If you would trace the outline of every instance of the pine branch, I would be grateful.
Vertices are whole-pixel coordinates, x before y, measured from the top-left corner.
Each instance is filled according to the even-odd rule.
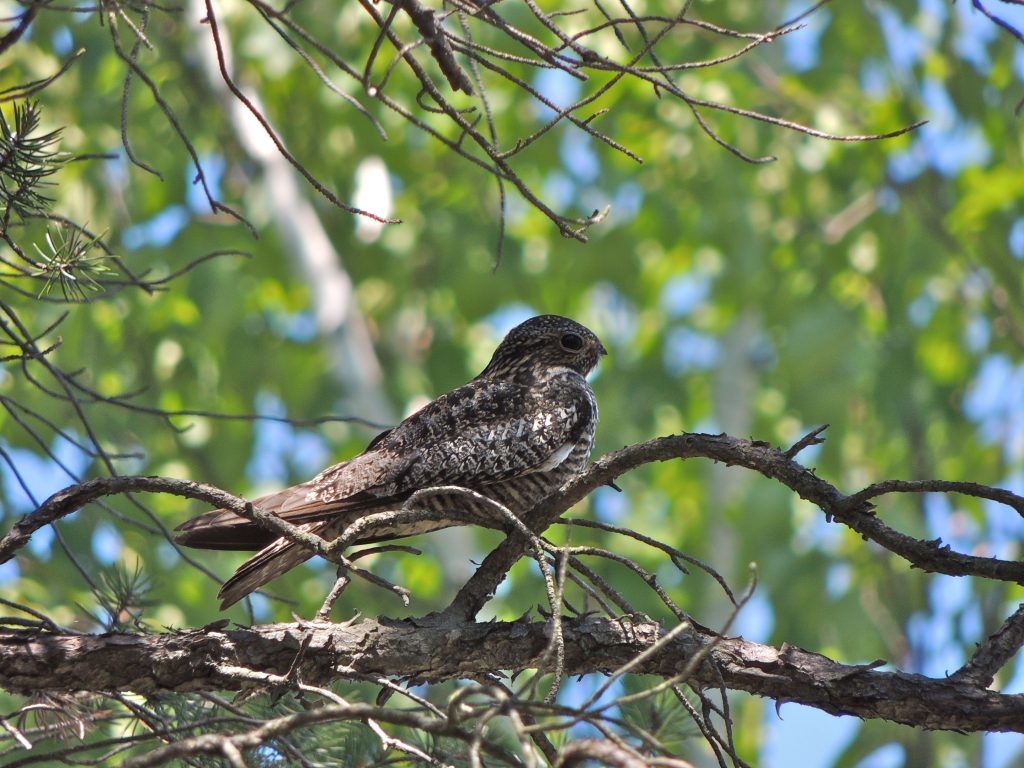
[[[57,172],[67,160],[67,156],[56,149],[61,133],[60,129],[44,134],[37,134],[40,120],[40,110],[37,102],[28,101],[13,106],[13,126],[0,111],[0,209],[4,210],[0,233],[6,233],[13,217],[22,219],[46,212],[54,201],[41,191],[49,184],[47,178]]]

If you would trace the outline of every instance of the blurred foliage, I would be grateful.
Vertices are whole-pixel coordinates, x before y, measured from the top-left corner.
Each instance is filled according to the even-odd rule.
[[[494,181],[385,110],[376,113],[390,140],[324,88],[245,5],[224,3],[242,81],[256,90],[291,151],[344,199],[351,197],[357,163],[371,154],[383,158],[395,189],[396,224],[370,244],[355,237],[356,219],[315,200],[370,326],[396,412],[405,412],[478,373],[504,329],[528,312],[561,312],[593,327],[611,350],[593,384],[602,410],[595,455],[671,431],[725,431],[787,445],[826,421],[828,443],[801,458],[847,492],[885,478],[939,478],[1024,487],[1024,171],[1021,123],[1012,110],[1021,93],[1022,52],[1009,35],[986,31],[966,3],[887,1],[827,6],[802,30],[733,64],[680,76],[688,91],[845,133],[891,130],[926,116],[931,124],[908,137],[868,144],[830,143],[720,114],[712,117],[722,134],[751,154],[777,155],[768,165],[747,165],[700,134],[686,108],[634,82],[603,96],[601,127],[646,160],[642,167],[562,125],[531,147],[529,170],[552,205],[581,216],[610,203],[611,212],[583,244],[561,238],[548,219],[511,196],[504,259],[494,272],[499,199]],[[42,13],[3,62],[0,90],[51,74],[73,49],[87,51],[65,75],[37,95],[44,131],[62,128],[61,151],[114,157],[69,163],[49,178],[55,211],[92,226],[135,274],[168,275],[213,250],[236,249],[251,256],[213,258],[152,294],[129,288],[105,300],[67,306],[0,288],[0,296],[37,334],[70,312],[44,344],[62,343],[49,359],[104,395],[148,408],[313,418],[344,412],[308,313],[309,292],[267,216],[273,201],[251,193],[256,180],[196,62],[188,29],[173,16],[155,15],[148,32],[159,48],[140,57],[188,132],[222,197],[253,221],[260,238],[204,203],[181,143],[138,80],[130,91],[128,131],[135,153],[163,176],[146,173],[124,159],[118,118],[125,66],[110,49],[108,29],[93,14]],[[883,658],[904,669],[936,675],[952,670],[1024,595],[1019,587],[924,575],[837,525],[769,480],[694,461],[648,466],[621,479],[622,495],[604,488],[575,511],[654,535],[717,568],[738,589],[758,564],[758,598],[734,629],[756,640],[800,645],[851,663]],[[374,431],[340,421],[311,426],[187,416],[169,418],[108,403],[86,403],[90,425],[109,453],[127,455],[105,468],[45,426],[43,417],[78,442],[86,440],[70,404],[42,396],[17,364],[0,370],[3,530],[30,507],[10,465],[17,466],[38,500],[73,480],[43,453],[47,447],[82,474],[149,473],[197,479],[246,495],[299,480],[362,449]],[[199,626],[218,619],[214,580],[184,563],[140,507],[120,498],[59,523],[60,539],[41,533],[0,576],[4,595],[81,631],[135,617],[150,628]],[[366,562],[414,591],[411,608],[358,582],[349,588],[334,615],[421,615],[446,604],[459,582],[498,539],[476,530],[466,538],[425,538],[423,556],[383,555]],[[1021,528],[1011,511],[961,498],[885,497],[877,513],[911,536],[942,539],[965,551],[1019,558]],[[603,543],[657,573],[674,599],[699,620],[715,626],[729,615],[723,592],[699,570],[680,578],[656,550],[579,528],[552,528],[554,539]],[[951,765],[976,761],[980,739],[863,723],[837,765],[851,765],[875,748],[899,743],[908,766],[920,755],[954,754]],[[258,598],[227,613],[233,619],[266,621],[314,614],[331,582],[331,570],[314,562],[270,586],[286,603]],[[356,5],[301,4],[304,23],[334,37],[338,51],[357,50],[371,37]],[[732,0],[693,3],[696,16],[746,29],[771,28],[792,13],[789,5]],[[509,619],[545,602],[535,564],[519,563],[488,610]],[[771,706],[739,695],[733,701],[743,752],[753,761],[776,717]],[[516,136],[540,123],[536,112],[514,92],[497,92],[494,118],[499,136]],[[666,619],[667,612],[636,576],[610,563],[591,563],[640,609]],[[148,583],[145,603],[119,619],[103,586],[134,572],[138,563]],[[175,497],[141,500],[169,528],[202,510]],[[223,578],[244,558],[233,553],[198,553],[197,560]],[[716,48],[693,30],[686,56],[707,57]],[[45,243],[46,226],[28,221],[24,236]],[[0,712],[17,704],[0,695]]]

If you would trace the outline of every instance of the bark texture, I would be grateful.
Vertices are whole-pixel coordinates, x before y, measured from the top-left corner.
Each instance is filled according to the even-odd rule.
[[[15,693],[117,690],[146,694],[239,689],[272,683],[270,676],[320,684],[352,674],[398,676],[427,681],[480,677],[498,670],[535,669],[549,644],[550,626],[531,621],[462,623],[448,616],[432,615],[421,619],[367,620],[353,626],[324,623],[280,624],[225,631],[214,627],[166,635],[81,635],[22,632],[0,632],[0,687]],[[1024,695],[1004,695],[960,678],[939,679],[874,669],[883,662],[850,666],[793,646],[773,647],[734,638],[723,638],[700,626],[691,626],[632,671],[670,678],[684,671],[696,653],[702,655],[689,680],[698,687],[726,686],[786,702],[799,702],[831,713],[882,719],[932,729],[1024,732]],[[592,617],[563,621],[566,674],[614,671],[651,646],[663,632],[661,626],[642,617],[615,619]]]

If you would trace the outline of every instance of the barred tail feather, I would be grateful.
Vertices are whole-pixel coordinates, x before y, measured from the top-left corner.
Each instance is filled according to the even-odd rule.
[[[313,552],[285,539],[279,539],[245,562],[222,586],[218,594],[221,599],[221,610],[225,609],[265,584],[304,562],[313,556]]]

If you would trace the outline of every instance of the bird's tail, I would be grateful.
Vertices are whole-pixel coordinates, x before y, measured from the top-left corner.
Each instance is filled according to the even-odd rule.
[[[279,538],[277,534],[227,509],[218,509],[201,514],[179,525],[175,529],[177,543],[194,548],[222,550],[261,550]],[[327,513],[327,506],[303,504],[310,483],[305,483],[254,499],[253,504],[283,517],[294,523],[307,522],[295,517],[307,512],[314,515],[318,512]]]
[[[263,549],[244,563],[222,586],[218,594],[221,599],[221,610],[225,609],[265,584],[304,562],[313,556],[313,552],[282,537]],[[318,526],[311,524],[300,526],[308,531]]]

